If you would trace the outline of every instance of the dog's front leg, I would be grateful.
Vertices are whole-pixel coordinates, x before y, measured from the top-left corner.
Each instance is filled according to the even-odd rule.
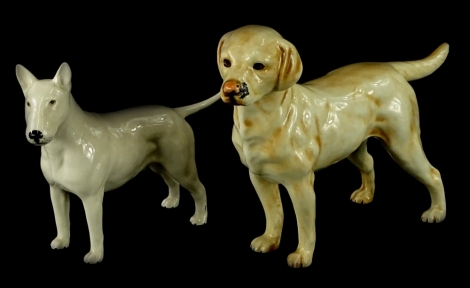
[[[310,174],[300,180],[294,181],[285,185],[293,204],[297,220],[299,244],[295,252],[291,253],[288,257],[287,261],[289,266],[296,268],[307,267],[311,265],[314,250],[316,241],[315,221],[316,209],[316,199],[313,186],[314,175],[312,171]]]
[[[103,186],[100,190],[82,197],[81,197],[84,207],[89,230],[90,240],[90,244],[91,248],[84,258],[85,263],[95,264],[102,261],[104,254],[103,241],[104,239],[102,227],[102,205],[104,193],[104,189]]]
[[[61,249],[65,248],[69,246],[70,236],[70,221],[69,214],[70,204],[69,193],[56,186],[50,186],[50,194],[53,207],[54,214],[57,230],[57,236],[51,243],[51,249]]]
[[[278,248],[283,224],[283,213],[278,184],[266,180],[261,177],[254,174],[250,170],[250,179],[261,201],[266,217],[266,229],[264,234],[254,239],[251,244],[251,247],[254,251],[264,253],[272,251]]]

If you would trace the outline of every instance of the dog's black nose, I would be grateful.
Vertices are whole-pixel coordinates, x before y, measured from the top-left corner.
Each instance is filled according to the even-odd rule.
[[[29,138],[33,140],[37,143],[39,143],[39,139],[43,138],[43,136],[42,132],[37,130],[32,130],[34,131],[29,132]]]

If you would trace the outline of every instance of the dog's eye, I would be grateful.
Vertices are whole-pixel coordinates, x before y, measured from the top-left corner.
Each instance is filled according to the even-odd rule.
[[[225,67],[231,67],[231,62],[229,60],[225,59],[223,61]]]
[[[30,102],[27,102],[27,106],[30,107]]]
[[[257,70],[261,70],[265,68],[265,66],[261,63],[255,63],[253,66],[254,69]]]
[[[49,103],[52,105],[56,103],[56,100],[51,100]]]

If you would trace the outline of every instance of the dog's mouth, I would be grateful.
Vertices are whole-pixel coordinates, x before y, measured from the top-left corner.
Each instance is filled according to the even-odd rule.
[[[49,143],[51,142],[49,141],[42,141],[28,140],[29,143],[35,146],[43,146],[48,144]]]
[[[242,103],[237,99],[233,96],[224,96],[226,95],[222,96],[222,101],[227,104],[237,106],[244,106],[244,104]]]

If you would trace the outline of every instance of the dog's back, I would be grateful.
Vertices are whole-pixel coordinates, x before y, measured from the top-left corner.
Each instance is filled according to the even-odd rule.
[[[112,190],[120,186],[136,175],[145,167],[154,162],[160,162],[162,155],[166,154],[170,155],[178,152],[173,151],[179,147],[179,143],[194,143],[194,137],[192,129],[182,116],[173,109],[165,106],[140,106],[104,114],[88,113],[90,117],[89,131],[96,131],[89,137],[100,141],[93,141],[93,139],[88,140],[94,144],[95,149],[99,149],[111,151],[113,155],[120,155],[111,160],[111,166],[117,168],[110,174],[106,190]]]
[[[302,84],[307,88],[318,92],[324,91],[326,95],[334,97],[338,96],[341,97],[348,95],[354,91],[358,91],[362,89],[376,90],[391,84],[391,82],[401,85],[406,81],[411,81],[426,77],[431,74],[441,66],[445,60],[449,52],[449,44],[443,43],[430,55],[422,60],[395,62],[375,63],[377,62],[351,64],[332,71],[320,78]]]
[[[306,83],[294,85],[294,93],[308,99],[296,99],[297,102],[316,102],[311,108],[304,107],[308,110],[312,109],[319,127],[311,127],[313,135],[318,134],[323,141],[322,145],[334,145],[337,151],[344,151],[334,155],[330,155],[323,151],[319,153],[316,163],[317,168],[322,168],[347,156],[367,138],[371,136],[378,137],[387,143],[392,134],[403,134],[402,127],[410,127],[419,133],[419,124],[417,100],[413,89],[408,82],[429,75],[443,63],[448,52],[448,44],[442,44],[428,57],[422,60],[405,62],[398,62],[378,63],[372,62],[351,64],[332,71],[324,76]],[[345,131],[355,131],[356,138],[352,139]],[[299,103],[296,105],[300,107],[306,106]]]

